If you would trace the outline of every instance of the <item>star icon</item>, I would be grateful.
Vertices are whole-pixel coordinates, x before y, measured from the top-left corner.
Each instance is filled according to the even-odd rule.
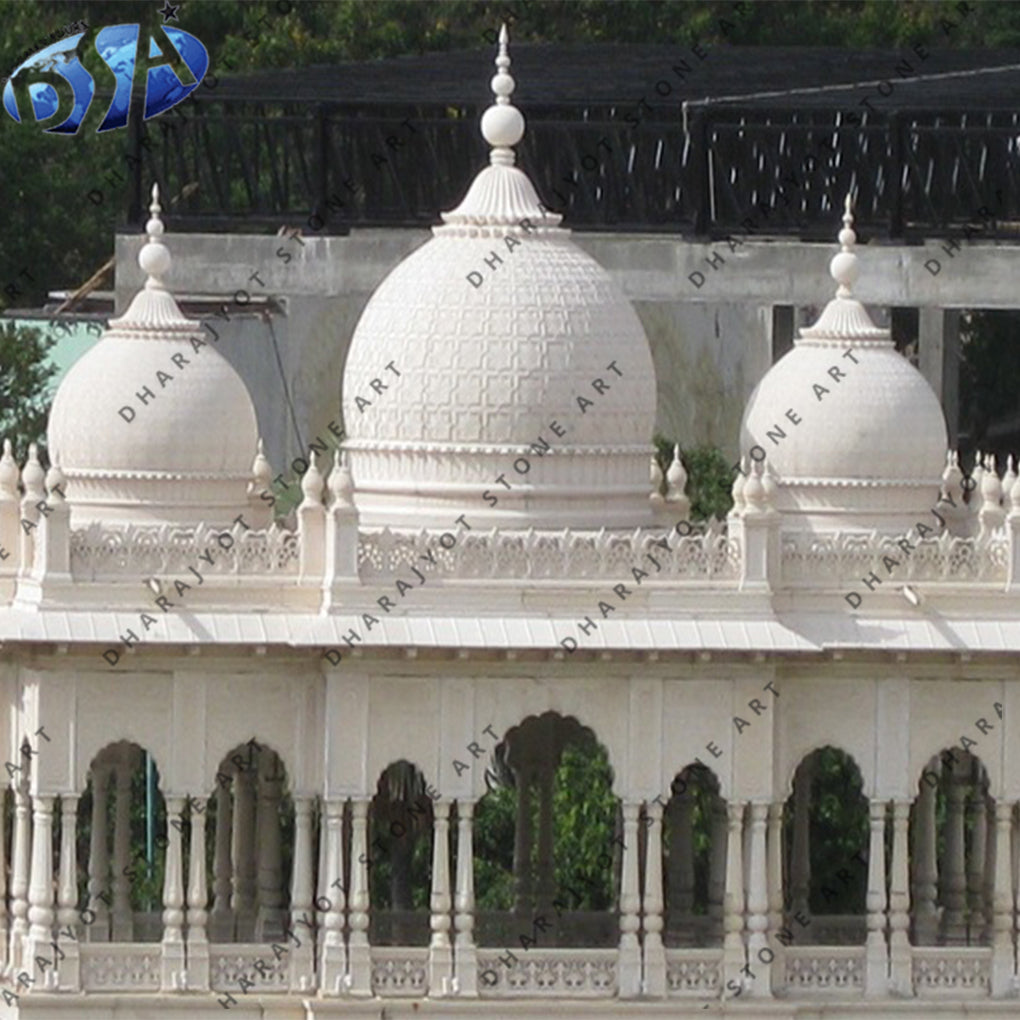
[[[162,7],[158,12],[163,16],[164,24],[173,21],[179,20],[176,13],[179,8],[179,4],[175,5],[170,3],[169,0],[165,0]]]

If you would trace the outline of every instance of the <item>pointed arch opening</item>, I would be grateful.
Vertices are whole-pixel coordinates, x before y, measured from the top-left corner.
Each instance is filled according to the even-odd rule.
[[[79,900],[95,919],[83,929],[85,940],[96,942],[159,942],[162,936],[162,897],[165,868],[165,850],[168,845],[166,807],[160,787],[159,771],[152,756],[138,744],[127,740],[108,744],[96,754],[89,765],[84,793],[78,804],[75,832],[77,860],[88,863],[78,873]]]
[[[693,763],[677,774],[671,783],[670,798],[663,811],[662,868],[664,899],[664,920],[663,941],[666,948],[718,946],[722,944],[727,840],[727,810],[718,779],[712,770],[700,763]]]
[[[995,804],[990,795],[988,772],[978,757],[957,747],[943,750],[928,761],[920,777],[910,816],[910,838],[911,938],[914,945],[990,946],[993,927],[993,895],[995,872]]]
[[[220,943],[282,942],[288,929],[294,853],[294,809],[283,759],[274,749],[253,739],[226,752],[217,770],[215,790],[209,796],[205,828],[207,873],[212,877],[212,905],[208,920],[209,940]]]
[[[792,792],[784,807],[784,909],[791,919],[799,915],[810,920],[810,941],[820,945],[863,945],[866,935],[867,856],[870,830],[868,801],[863,793],[863,775],[850,754],[828,744],[803,757],[794,775]],[[804,930],[802,923],[796,930]]]
[[[432,879],[433,817],[432,800],[426,791],[426,779],[419,768],[404,759],[391,764],[381,773],[369,812],[367,865],[369,873],[371,903],[369,938],[373,945],[423,946],[428,944],[430,933],[430,895]],[[452,848],[447,845],[448,860]]]
[[[479,946],[518,944],[520,934],[540,931],[539,940],[543,946],[610,947],[618,941],[618,903],[623,841],[621,805],[613,792],[613,773],[607,752],[592,731],[573,718],[550,712],[528,718],[510,730],[497,746],[486,772],[487,794],[480,800],[475,813],[475,880],[478,893],[477,933]],[[536,919],[542,918],[544,926],[536,928]]]

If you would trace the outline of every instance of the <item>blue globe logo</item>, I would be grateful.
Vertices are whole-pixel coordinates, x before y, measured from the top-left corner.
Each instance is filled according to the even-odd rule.
[[[79,60],[78,47],[86,33],[82,32],[52,44],[29,57],[16,68],[3,90],[3,108],[17,123],[23,123],[14,87],[15,79],[27,84],[31,110],[37,124],[55,118],[65,103],[71,110],[61,123],[44,128],[49,133],[75,134],[83,121],[95,93],[95,82]],[[209,66],[208,52],[200,41],[185,31],[165,25],[162,29],[165,38],[159,41],[153,35],[148,38],[144,120],[155,117],[187,98],[206,74]],[[139,24],[105,26],[95,37],[96,51],[114,75],[117,85],[108,110],[97,131],[102,132],[125,126],[128,122],[132,88],[139,59]],[[168,47],[172,47],[195,79],[194,84],[184,85],[172,66],[166,61]]]

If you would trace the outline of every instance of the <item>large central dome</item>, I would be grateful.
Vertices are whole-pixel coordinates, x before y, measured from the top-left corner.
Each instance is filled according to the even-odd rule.
[[[450,528],[458,514],[485,525],[625,527],[652,524],[648,467],[655,413],[655,376],[647,340],[635,311],[604,269],[570,240],[570,232],[542,205],[528,176],[514,166],[513,147],[523,135],[523,117],[508,101],[513,89],[503,30],[493,87],[497,100],[482,119],[482,134],[493,148],[490,165],[479,174],[462,204],[433,229],[433,237],[405,260],[383,281],[366,308],[353,337],[344,374],[344,413],[356,501],[362,524]]]

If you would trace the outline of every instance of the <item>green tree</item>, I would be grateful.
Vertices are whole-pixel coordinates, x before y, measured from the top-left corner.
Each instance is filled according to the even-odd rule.
[[[731,490],[736,473],[719,448],[708,445],[680,449],[681,459],[689,477],[685,491],[691,503],[691,521],[702,521],[715,517],[724,518],[732,507]],[[657,434],[654,438],[657,459],[664,477],[673,459],[675,443]]]
[[[0,439],[10,438],[19,465],[24,463],[30,442],[44,444],[49,405],[48,382],[56,371],[56,367],[47,363],[47,353],[56,341],[44,338],[40,330],[6,323],[0,325]]]

